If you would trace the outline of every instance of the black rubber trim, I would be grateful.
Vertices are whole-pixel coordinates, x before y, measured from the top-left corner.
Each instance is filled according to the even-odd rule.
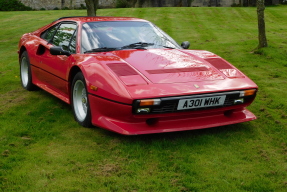
[[[67,19],[67,18],[83,18],[83,17],[109,17],[109,16],[69,16],[69,17],[61,17],[55,20],[52,23],[63,19]],[[110,16],[111,17],[111,16]]]
[[[120,102],[106,98],[98,95],[93,94],[88,92],[88,94],[102,99],[116,103],[124,105],[132,106],[132,104],[129,104]]]
[[[70,16],[68,17],[61,17],[53,21],[52,23],[60,20],[70,18],[75,18],[86,17],[88,16]]]

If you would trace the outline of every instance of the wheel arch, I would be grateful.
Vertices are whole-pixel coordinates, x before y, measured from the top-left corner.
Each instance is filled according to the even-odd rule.
[[[21,56],[25,50],[26,52],[27,50],[25,46],[21,46],[20,50],[19,51],[19,62],[21,58]]]
[[[78,72],[82,72],[83,76],[84,76],[87,90],[88,93],[94,95],[105,98],[109,100],[124,103],[131,103],[132,98],[131,97],[128,91],[125,87],[125,86],[121,81],[121,80],[114,75],[106,68],[99,64],[96,64],[96,62],[91,62],[89,63],[83,63],[79,65],[75,65],[71,68],[68,79],[69,85],[68,87],[70,101],[71,101],[72,82],[75,76]]]
[[[70,71],[69,73],[68,80],[69,85],[68,89],[70,90],[68,90],[70,94],[69,95],[69,99],[71,102],[71,90],[72,82],[75,76],[78,72],[82,72],[80,68],[77,66],[73,66]]]

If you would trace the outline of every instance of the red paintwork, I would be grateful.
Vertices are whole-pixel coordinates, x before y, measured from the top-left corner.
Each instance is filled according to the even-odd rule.
[[[228,91],[250,89],[252,88],[257,89],[257,85],[236,68],[220,57],[207,51],[193,50],[159,49],[135,50],[126,50],[88,54],[84,54],[80,53],[80,38],[77,39],[77,54],[73,54],[69,56],[54,56],[49,53],[51,45],[39,37],[42,32],[58,22],[65,21],[76,21],[79,27],[78,36],[80,36],[81,26],[83,23],[91,21],[119,21],[128,20],[145,21],[140,19],[132,18],[97,17],[82,17],[78,18],[63,19],[52,23],[32,33],[24,34],[19,43],[19,58],[23,50],[27,50],[32,66],[32,77],[33,83],[66,102],[70,104],[70,86],[72,78],[72,72],[74,68],[81,70],[85,77],[89,94],[89,98],[92,116],[92,123],[97,126],[116,132],[123,134],[139,134],[156,133],[197,129],[219,126],[243,122],[257,119],[254,115],[245,108],[250,103],[223,108],[197,111],[161,114],[136,115],[132,114],[132,104],[135,99],[140,99],[179,96]],[[153,124],[147,124],[146,120],[150,118],[156,118],[157,122]],[[44,54],[39,54],[39,46],[44,50]],[[92,85],[98,88],[95,90],[88,89]],[[198,84],[199,88],[195,88],[194,84]],[[226,113],[231,110],[234,113]]]

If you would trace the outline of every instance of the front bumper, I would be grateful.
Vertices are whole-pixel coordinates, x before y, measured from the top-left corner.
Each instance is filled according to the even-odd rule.
[[[169,132],[181,131],[208,128],[233,124],[249,121],[256,119],[255,115],[245,108],[245,105],[239,105],[226,107],[215,109],[210,109],[198,111],[188,111],[172,113],[158,114],[153,114],[137,115],[132,113],[132,105],[118,103],[111,101],[89,94],[89,99],[91,110],[92,120],[92,124],[120,134],[128,135],[147,134]]]

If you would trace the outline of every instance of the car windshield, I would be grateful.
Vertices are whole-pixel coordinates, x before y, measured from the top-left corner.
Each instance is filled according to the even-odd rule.
[[[93,52],[106,51],[126,49],[137,49],[160,48],[164,48],[181,49],[181,47],[170,37],[164,32],[150,22],[134,21],[112,21],[108,22],[88,22],[83,24],[82,31],[82,53]]]

